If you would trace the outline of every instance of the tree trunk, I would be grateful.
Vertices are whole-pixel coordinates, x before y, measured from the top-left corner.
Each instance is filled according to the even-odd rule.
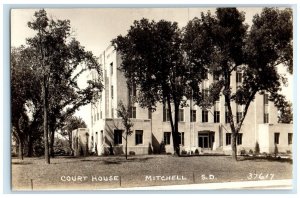
[[[179,108],[179,104],[175,103],[174,104],[174,131],[172,132],[173,134],[172,133],[173,138],[173,142],[175,153],[176,156],[180,156],[179,138],[178,126],[178,122]]]
[[[24,145],[22,140],[20,138],[18,146],[18,155],[19,159],[23,160],[24,158],[24,154],[23,149],[24,151]]]
[[[32,157],[33,155],[33,140],[31,132],[28,137],[28,146],[27,144],[28,150],[27,157]]]
[[[45,162],[48,164],[50,164],[49,148],[48,135],[48,111],[48,101],[46,79],[46,75],[44,75],[43,90],[43,106],[44,120],[43,124],[44,134],[44,138],[45,156]]]
[[[50,155],[53,159],[55,157],[54,152],[54,146],[55,132],[56,131],[52,130],[50,132],[50,146],[49,144],[50,150]]]
[[[71,156],[75,155],[74,154],[74,149],[72,147],[72,132],[68,132],[69,140],[68,139],[70,149],[71,151]]]
[[[232,141],[231,145],[232,149],[232,159],[236,161],[237,161],[237,150],[236,139],[237,135],[236,131],[232,131],[231,141]]]
[[[125,143],[125,155],[127,161],[127,144],[128,136],[128,132],[126,132]]]

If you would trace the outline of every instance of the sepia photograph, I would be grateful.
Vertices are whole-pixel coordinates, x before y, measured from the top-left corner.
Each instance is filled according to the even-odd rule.
[[[262,6],[242,7],[215,6],[121,7],[64,7],[16,8],[10,9],[10,134],[11,192],[122,190],[251,190],[283,190],[287,192],[293,190],[295,145],[293,120],[294,22],[293,18],[295,10],[294,6]]]

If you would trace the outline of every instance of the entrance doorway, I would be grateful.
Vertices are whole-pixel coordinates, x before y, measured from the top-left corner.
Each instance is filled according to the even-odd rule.
[[[213,131],[199,131],[198,134],[198,147],[200,147],[204,149],[208,149],[212,150],[214,141],[215,141],[214,135],[215,135]]]

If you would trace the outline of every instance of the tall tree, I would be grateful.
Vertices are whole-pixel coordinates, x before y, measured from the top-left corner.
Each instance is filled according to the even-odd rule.
[[[202,61],[208,60],[200,52],[210,53],[209,60],[207,68],[210,73],[220,77],[210,87],[210,95],[207,102],[208,106],[213,104],[222,92],[228,109],[228,114],[232,137],[232,157],[237,160],[236,138],[241,129],[244,120],[251,102],[253,101],[257,93],[261,93],[265,91],[271,93],[270,99],[274,101],[275,105],[279,104],[284,98],[278,93],[282,79],[276,69],[279,64],[285,64],[292,72],[292,15],[290,10],[280,10],[272,8],[264,8],[260,15],[255,15],[253,19],[253,24],[249,32],[247,32],[248,26],[244,24],[245,16],[235,8],[217,8],[215,17],[210,14],[202,14],[200,19],[196,18],[189,22],[185,30],[186,55],[192,60],[197,60],[200,66]],[[243,76],[242,82],[238,84],[235,93],[232,88],[231,76],[236,72],[240,72]],[[242,116],[238,115],[239,119],[234,119],[234,115],[232,109],[234,103],[243,106]],[[196,102],[201,103],[202,99],[198,97]],[[268,74],[268,78],[264,77]]]
[[[122,121],[122,123],[125,129],[125,138],[124,136],[125,142],[125,155],[127,161],[128,151],[128,136],[132,135],[132,128],[134,125],[131,119],[131,113],[130,106],[125,106],[121,100],[118,105],[117,113],[118,117],[120,117]]]
[[[142,107],[155,110],[157,103],[163,103],[170,116],[170,123],[173,140],[174,154],[179,155],[180,153],[179,143],[178,122],[179,110],[180,106],[185,104],[185,97],[188,93],[187,84],[194,84],[188,78],[192,76],[199,76],[196,72],[198,68],[189,69],[189,67],[186,63],[182,49],[182,43],[181,32],[176,22],[171,22],[163,20],[156,22],[145,19],[138,21],[134,21],[126,36],[119,36],[111,42],[122,57],[122,62],[120,68],[124,73],[129,82],[135,83],[139,88],[139,93],[137,100]],[[192,70],[195,75],[190,75]]]
[[[96,81],[88,80],[85,88],[78,87],[78,79],[85,71],[94,70],[101,74],[101,70],[97,61],[91,52],[86,52],[79,42],[72,38],[70,32],[70,20],[57,20],[49,19],[45,10],[42,10],[35,12],[33,22],[28,22],[28,26],[38,33],[32,38],[28,38],[27,41],[28,46],[33,52],[33,57],[38,60],[38,64],[34,65],[36,70],[42,80],[42,90],[43,108],[45,154],[46,163],[50,163],[49,148],[48,131],[50,128],[50,145],[53,149],[54,139],[54,133],[65,119],[67,117],[75,112],[80,107],[89,103],[91,103],[93,98],[97,98],[102,90],[101,75],[99,77]]]
[[[30,158],[33,154],[33,144],[37,139],[39,135],[39,126],[41,114],[41,107],[39,103],[40,98],[39,89],[41,86],[40,80],[33,69],[32,66],[35,62],[30,49],[25,48],[25,45],[18,48],[12,48],[11,55],[11,89],[12,119],[13,135],[18,142],[20,158],[23,158],[23,154],[27,154]]]

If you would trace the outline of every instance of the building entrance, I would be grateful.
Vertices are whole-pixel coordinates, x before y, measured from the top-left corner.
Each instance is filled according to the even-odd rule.
[[[198,134],[198,147],[200,147],[204,149],[211,149],[213,148],[214,138],[214,132],[212,131],[199,131]]]

